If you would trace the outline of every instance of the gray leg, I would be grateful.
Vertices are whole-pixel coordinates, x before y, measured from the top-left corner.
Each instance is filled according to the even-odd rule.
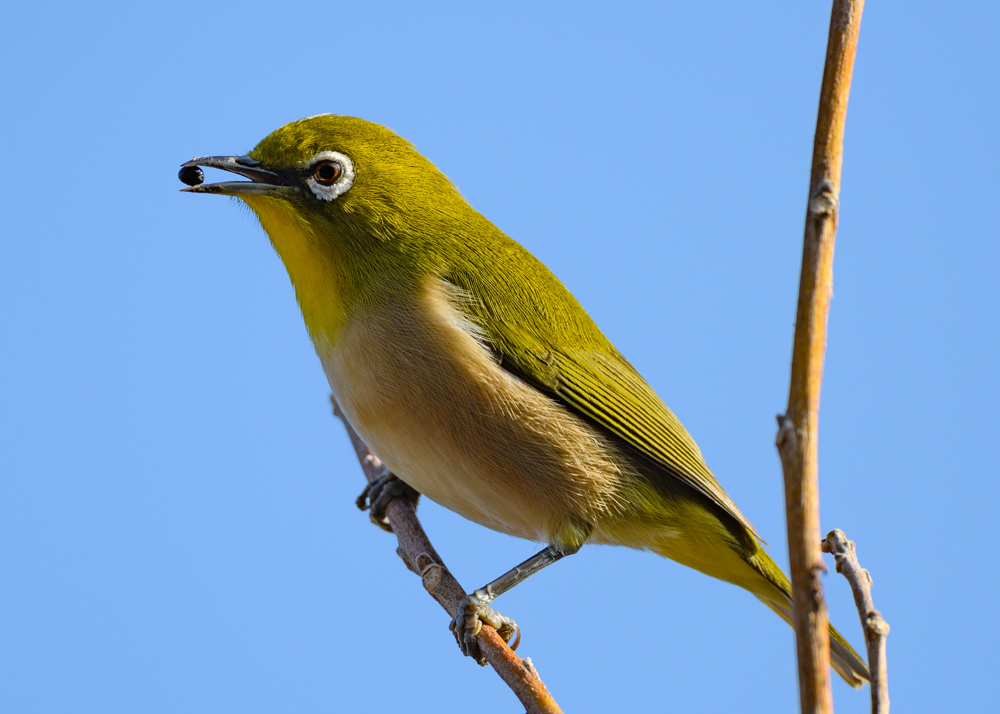
[[[450,626],[463,653],[473,658],[481,665],[485,665],[476,637],[480,631],[483,622],[495,628],[504,640],[509,642],[512,635],[518,635],[512,646],[515,650],[521,636],[515,622],[490,608],[489,604],[499,596],[511,589],[530,576],[566,556],[576,553],[580,546],[570,547],[559,547],[551,545],[541,551],[482,588],[469,595],[460,603],[458,611]]]
[[[391,500],[398,497],[412,500],[416,502],[420,494],[387,469],[384,469],[382,475],[374,482],[368,483],[355,502],[359,510],[370,510],[370,518],[373,523],[389,533],[393,531],[385,515],[385,509]]]

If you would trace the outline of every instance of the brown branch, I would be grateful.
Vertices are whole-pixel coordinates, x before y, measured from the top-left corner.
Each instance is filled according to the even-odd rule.
[[[886,637],[889,631],[889,625],[882,617],[881,613],[875,609],[871,592],[873,582],[869,572],[861,567],[857,558],[855,543],[847,539],[843,531],[837,529],[830,532],[821,544],[823,552],[830,553],[835,557],[837,571],[845,576],[851,586],[865,636],[871,680],[872,714],[888,714],[889,710],[886,651]]]
[[[425,588],[452,618],[456,615],[460,601],[466,597],[466,592],[445,566],[433,547],[417,518],[414,503],[397,497],[390,501],[386,509],[386,515],[398,540],[397,552],[410,570],[419,575]],[[484,623],[478,636],[480,649],[485,659],[511,689],[525,707],[528,714],[561,714],[561,710],[548,691],[530,660],[518,657],[494,629]],[[368,482],[373,484],[382,474],[382,463],[369,449],[350,424],[331,395],[334,414],[342,420]]]
[[[779,427],[776,442],[783,466],[793,601],[793,622],[796,632],[801,711],[826,714],[833,711],[830,689],[828,630],[821,576],[825,569],[820,551],[818,492],[818,413],[830,297],[832,289],[832,265],[838,214],[844,125],[863,0],[834,0],[817,121],[805,230],[788,407],[784,415],[778,417]]]

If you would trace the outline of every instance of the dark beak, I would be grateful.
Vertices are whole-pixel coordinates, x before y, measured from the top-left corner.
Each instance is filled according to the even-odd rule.
[[[236,181],[195,185],[180,190],[185,192],[206,193],[235,196],[252,195],[260,195],[280,197],[299,192],[298,188],[290,185],[276,173],[262,168],[260,162],[248,156],[208,156],[193,159],[181,165],[182,169],[189,167],[199,167],[216,168],[235,173],[250,179],[249,181]]]

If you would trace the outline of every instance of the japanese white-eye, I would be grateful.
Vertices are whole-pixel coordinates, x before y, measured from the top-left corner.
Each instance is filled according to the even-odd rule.
[[[250,180],[206,184],[190,169],[183,177],[192,192],[236,196],[254,211],[287,269],[310,335],[337,402],[356,431],[396,476],[421,494],[475,522],[501,532],[548,544],[542,553],[473,595],[452,626],[464,651],[476,657],[475,622],[491,599],[530,573],[590,542],[649,550],[750,591],[788,622],[791,606],[789,581],[762,547],[755,530],[712,475],[693,439],[641,376],[615,348],[558,279],[530,253],[472,208],[443,174],[405,140],[380,125],[345,116],[322,115],[290,123],[273,132],[245,156],[204,156],[182,166],[225,168]],[[831,628],[832,667],[853,687],[868,680],[867,667],[841,635]]]

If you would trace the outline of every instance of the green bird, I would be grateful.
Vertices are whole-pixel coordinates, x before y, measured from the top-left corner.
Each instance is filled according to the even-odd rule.
[[[467,597],[451,626],[464,652],[480,660],[476,636],[483,620],[510,633],[512,622],[487,607],[495,597],[538,570],[589,543],[620,545],[654,552],[751,592],[786,621],[791,621],[790,581],[764,550],[757,532],[713,476],[692,437],[636,370],[609,341],[563,284],[537,259],[470,206],[452,183],[408,142],[383,126],[347,116],[321,115],[287,124],[270,134],[245,156],[209,156],[183,163],[182,180],[200,183],[200,166],[223,169],[250,179],[192,186],[184,191],[236,196],[254,211],[287,269],[310,336],[335,397],[347,419],[393,474],[415,491],[485,527],[548,545],[539,554]],[[867,667],[845,639],[831,626],[832,667],[853,687],[869,679]]]

